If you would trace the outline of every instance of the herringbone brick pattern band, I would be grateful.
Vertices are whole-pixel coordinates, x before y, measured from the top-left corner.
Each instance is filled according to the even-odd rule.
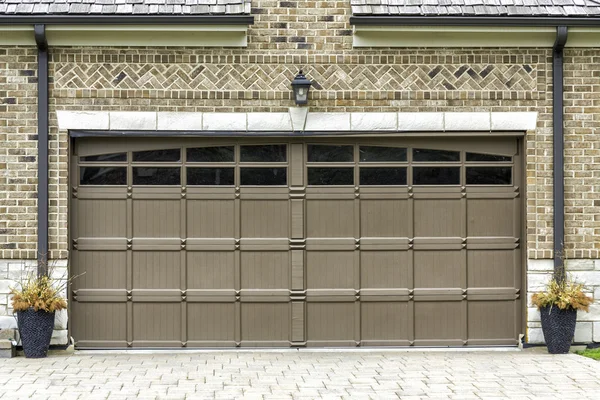
[[[278,64],[159,64],[134,63],[102,64],[63,63],[56,65],[55,78],[55,89],[132,89],[240,91],[245,90],[289,91],[290,77],[297,73],[297,66]],[[319,89],[330,91],[365,90],[396,91],[401,90],[414,91],[536,91],[538,87],[538,65],[523,64],[404,65],[350,65],[340,64],[320,65],[309,66],[306,71]]]

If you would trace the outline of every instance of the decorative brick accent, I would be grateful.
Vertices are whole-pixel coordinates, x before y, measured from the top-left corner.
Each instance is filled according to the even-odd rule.
[[[174,91],[181,90],[221,91],[289,91],[290,80],[297,72],[297,67],[292,65],[272,64],[159,64],[134,63],[101,64],[67,63],[58,65],[55,74],[55,89],[105,89],[162,90]],[[420,65],[350,64],[351,60],[348,56],[347,63],[333,64],[313,64],[304,70],[317,85],[317,90],[332,91],[408,91],[417,92],[440,91],[528,91],[529,98],[538,98],[537,85],[538,68],[534,65],[522,64]]]

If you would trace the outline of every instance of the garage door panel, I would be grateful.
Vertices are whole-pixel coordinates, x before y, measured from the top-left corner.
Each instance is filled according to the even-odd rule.
[[[388,250],[400,250],[405,251],[410,249],[412,244],[415,242],[406,237],[404,238],[373,237],[369,238],[362,237],[360,240],[360,249],[366,251],[381,250],[379,251]]]
[[[90,237],[84,238],[81,237],[77,239],[73,239],[73,249],[83,251],[124,251],[128,249],[128,239],[124,237],[122,238],[113,237],[105,238],[94,238]]]
[[[468,287],[514,287],[515,283],[515,279],[514,250],[469,250],[467,255]]]
[[[408,224],[409,218],[409,210],[408,201],[391,199],[389,200],[367,200],[361,199],[360,205],[361,207],[361,237],[407,237],[410,231]]]
[[[463,310],[463,306],[461,301],[456,301],[452,302],[414,302],[415,340],[428,340],[432,341],[441,340],[449,340],[462,341],[466,324],[466,316]]]
[[[72,289],[75,290],[82,288],[91,289],[114,289],[125,288],[127,275],[126,270],[126,251],[73,251],[71,257],[71,275],[76,277],[72,282]]]
[[[133,202],[133,235],[136,237],[151,237],[164,238],[175,237],[179,238],[181,235],[180,223],[181,217],[181,202],[172,200],[137,200]]]
[[[92,341],[95,347],[112,347],[116,342],[126,345],[127,340],[126,331],[126,303],[81,303],[76,301],[71,303],[71,312],[79,317],[70,321],[72,332],[75,338],[85,338],[86,341]]]
[[[413,300],[416,302],[430,302],[434,301],[439,302],[456,301],[460,301],[466,298],[466,295],[464,289],[455,287],[448,287],[444,288],[415,288],[413,291]]]
[[[325,345],[330,342],[334,345],[345,341],[352,342],[355,338],[355,328],[356,308],[354,302],[320,303],[310,301],[307,305],[307,340],[309,343],[313,341],[322,342],[321,344]]]
[[[233,200],[187,200],[187,238],[235,238],[235,201]]]
[[[357,243],[357,239],[353,238],[308,238],[305,242],[307,251],[316,251],[320,250],[329,251],[351,251],[355,250]]]
[[[362,250],[360,256],[361,288],[406,288],[410,286],[409,275],[410,258],[408,252],[396,251],[366,251]]]
[[[243,200],[241,203],[241,236],[247,238],[264,238],[289,237],[290,212],[289,207],[289,200]]]
[[[181,258],[180,253],[173,251],[169,252],[161,251],[137,251],[133,253],[133,289],[161,289],[180,288],[181,280],[181,268],[180,264]]]
[[[130,241],[132,248],[133,251],[164,251],[177,252],[181,250],[182,240],[179,238],[135,238]]]
[[[182,192],[186,192],[179,185],[167,186],[136,186],[135,181],[133,186],[130,190],[132,200],[179,200],[182,196]]]
[[[181,346],[181,305],[178,303],[133,303],[133,337],[134,341],[146,341],[161,342],[178,341]]]
[[[265,238],[247,239],[248,238],[239,240],[240,249],[242,252],[247,251],[289,251],[290,247],[290,242],[288,238]]]
[[[414,201],[414,235],[417,237],[461,237],[462,206],[460,200],[429,199],[420,199]]]
[[[126,224],[127,220],[126,215],[126,200],[115,200],[98,199],[94,200],[78,200],[78,215],[83,216],[77,219],[77,231],[78,237],[102,237],[106,238],[113,237],[126,237]]]
[[[291,317],[290,303],[287,302],[283,303],[243,303],[241,306],[241,337],[243,342],[249,341],[256,342],[271,342],[274,346],[283,341],[289,344],[290,339]]]
[[[190,347],[190,342],[197,341],[231,342],[233,345],[235,340],[236,315],[234,303],[188,303],[187,308],[187,319],[188,323],[187,328],[188,347]]]
[[[356,279],[355,274],[355,256],[354,251],[307,251],[306,273],[307,279],[307,289],[322,289],[329,288],[333,289],[354,288]]]
[[[367,302],[361,304],[361,340],[376,341],[380,342],[409,340],[409,325],[411,329],[413,324],[409,320],[409,302]]]
[[[460,251],[414,251],[414,282],[415,288],[436,288],[463,287],[465,282],[464,253]]]
[[[517,251],[520,245],[519,239],[514,237],[470,237],[466,239],[467,250],[496,250],[506,249],[514,251]]]
[[[355,237],[355,221],[354,216],[355,204],[354,200],[307,200],[307,238]]]
[[[189,238],[185,239],[186,251],[231,251],[235,250],[236,246],[236,239],[232,238]]]
[[[433,238],[429,237],[425,238],[421,237],[413,239],[413,249],[417,251],[426,250],[459,250],[463,249],[466,244],[462,238],[458,237],[445,237]]]
[[[154,303],[180,303],[182,300],[182,291],[178,289],[132,289],[131,292],[131,301],[135,303],[139,302]]]
[[[468,312],[469,316],[468,325],[468,335],[469,341],[480,339],[512,339],[514,343],[515,331],[516,333],[514,316],[515,310],[515,301],[470,301],[468,304]]]
[[[250,251],[245,251],[241,253],[241,288],[244,289],[254,288],[259,289],[290,289],[290,255],[289,251],[274,251],[268,252]]]
[[[468,236],[508,236],[512,237],[514,234],[514,211],[515,203],[513,199],[467,199],[467,232]],[[493,214],[490,210],[494,210]]]
[[[187,289],[235,289],[235,254],[233,251],[229,252],[217,251],[205,251],[201,252],[187,252]]]

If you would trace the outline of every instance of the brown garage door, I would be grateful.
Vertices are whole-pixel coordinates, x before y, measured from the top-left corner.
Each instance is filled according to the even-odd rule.
[[[521,329],[521,203],[520,199],[521,161],[516,138],[460,139],[353,138],[335,139],[142,139],[90,138],[77,140],[72,159],[71,272],[78,276],[72,287],[72,334],[79,348],[256,346],[479,345],[515,345]]]

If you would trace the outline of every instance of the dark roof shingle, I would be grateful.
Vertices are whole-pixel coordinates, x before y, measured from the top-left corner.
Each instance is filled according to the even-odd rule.
[[[108,14],[127,15],[243,15],[250,14],[251,0],[0,0],[0,14],[9,15],[46,15],[50,14],[71,15],[104,15]]]
[[[595,17],[600,16],[600,0],[351,0],[352,15],[381,16],[459,16],[522,17],[540,16],[551,17],[569,16],[574,17]]]

